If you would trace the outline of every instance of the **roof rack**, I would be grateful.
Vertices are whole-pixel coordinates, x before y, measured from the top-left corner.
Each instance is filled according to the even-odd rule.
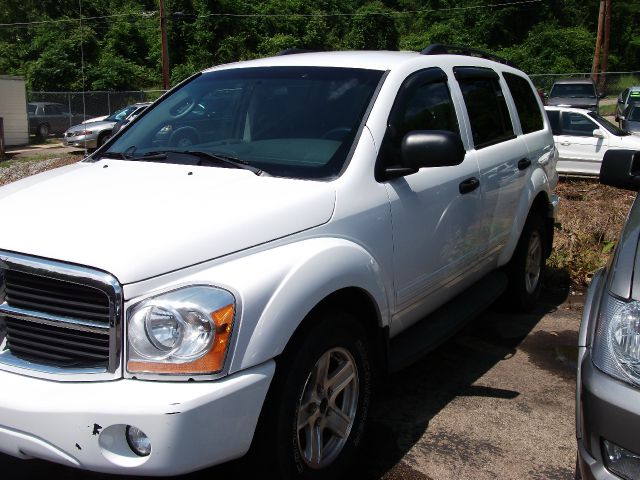
[[[490,53],[478,49],[460,46],[437,44],[431,44],[420,52],[423,55],[438,55],[443,54],[464,55],[473,56],[495,61],[507,65],[517,68],[515,64],[506,59]]]
[[[316,50],[303,49],[295,48],[288,48],[277,53],[276,56],[281,56],[295,54],[308,53],[319,52]]]

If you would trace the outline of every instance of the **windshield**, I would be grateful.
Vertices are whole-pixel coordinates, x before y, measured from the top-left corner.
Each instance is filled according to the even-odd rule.
[[[258,168],[272,175],[302,178],[327,178],[339,174],[346,160],[365,113],[383,72],[363,69],[323,67],[265,67],[221,70],[201,74],[174,92],[141,117],[112,144],[108,156],[140,157],[146,154],[171,151],[196,151],[233,158]],[[183,155],[168,155],[167,161],[179,162]]]
[[[630,121],[636,121],[640,122],[640,108],[635,108],[635,107],[630,110],[627,120]]]
[[[138,107],[131,105],[122,108],[110,115],[104,120],[109,121],[113,121],[117,122],[126,118]]]
[[[603,117],[599,115],[589,111],[588,115],[594,119],[602,126],[611,133],[618,136],[623,136],[630,135],[626,132],[625,132],[615,125]]]
[[[549,97],[551,98],[558,97],[581,98],[596,98],[595,89],[592,84],[555,84],[552,88]]]

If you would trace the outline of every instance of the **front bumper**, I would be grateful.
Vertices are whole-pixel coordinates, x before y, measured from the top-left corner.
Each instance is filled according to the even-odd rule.
[[[0,372],[0,452],[22,458],[39,458],[74,467],[105,473],[163,476],[177,475],[200,469],[242,456],[248,451],[263,403],[275,369],[275,363],[270,361],[220,380],[208,382],[154,382],[126,379],[108,382],[78,383],[60,383],[26,377],[6,372]],[[151,440],[151,455],[139,458],[130,448],[124,435],[126,425],[132,425],[142,430]]]
[[[637,433],[640,429],[640,391],[633,386],[617,380],[602,372],[594,366],[587,350],[579,366],[579,377],[580,400],[577,405],[577,419],[581,426],[581,435],[578,439],[578,452],[579,466],[583,479],[612,480],[621,478],[608,471],[604,464],[601,440],[605,439],[636,454],[640,453],[640,437]]]
[[[94,135],[84,135],[68,137],[65,132],[63,139],[63,144],[66,146],[71,146],[81,148],[97,148],[97,137]]]

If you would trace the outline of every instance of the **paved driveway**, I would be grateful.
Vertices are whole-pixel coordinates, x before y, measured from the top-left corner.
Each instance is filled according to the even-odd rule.
[[[572,479],[575,459],[574,418],[575,349],[581,309],[580,303],[562,302],[563,292],[545,292],[545,299],[532,314],[514,316],[493,308],[478,318],[442,347],[404,371],[383,379],[372,413],[372,420],[365,451],[356,468],[348,477],[354,479],[456,480],[509,479]],[[0,455],[0,475],[2,479],[38,479],[59,480],[123,478],[86,473],[39,461],[22,461]],[[184,477],[190,480],[216,478],[246,478],[245,466],[237,463]],[[264,478],[264,471],[248,478]]]

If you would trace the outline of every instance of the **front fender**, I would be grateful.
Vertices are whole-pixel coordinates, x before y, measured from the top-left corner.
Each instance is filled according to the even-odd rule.
[[[331,294],[344,288],[355,287],[367,292],[379,313],[378,324],[383,327],[389,324],[389,300],[380,265],[364,248],[347,240],[331,238],[317,238],[278,248],[266,253],[270,260],[279,264],[286,263],[283,276],[271,285],[264,285],[271,293],[268,302],[260,312],[254,311],[248,315],[250,298],[243,298],[243,313],[231,367],[232,372],[259,364],[282,353],[292,335],[311,310]],[[246,281],[257,281],[249,276]]]

